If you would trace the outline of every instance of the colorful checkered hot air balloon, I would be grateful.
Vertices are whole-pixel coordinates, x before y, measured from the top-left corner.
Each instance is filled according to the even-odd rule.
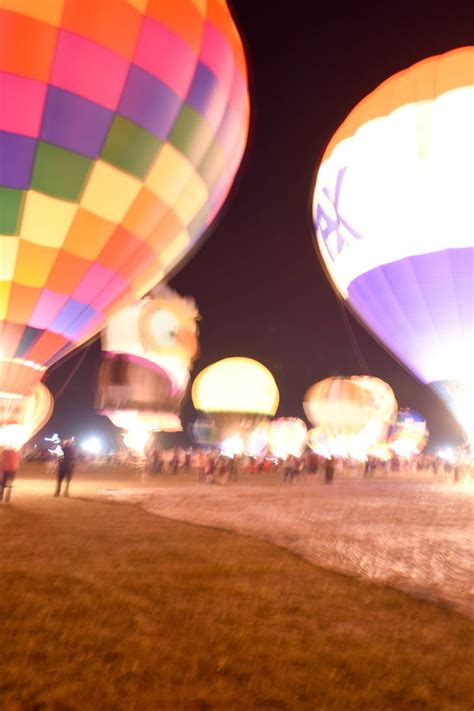
[[[27,394],[38,383],[47,367],[98,331],[118,308],[139,298],[183,259],[215,216],[229,192],[246,145],[249,117],[246,64],[241,40],[225,0],[0,0],[0,393],[4,396]]]
[[[423,382],[430,384],[448,405],[468,436],[474,441],[474,211],[474,49],[471,45],[427,59],[391,77],[357,105],[329,142],[319,169],[314,195],[313,213],[319,249],[334,285],[369,329]]]

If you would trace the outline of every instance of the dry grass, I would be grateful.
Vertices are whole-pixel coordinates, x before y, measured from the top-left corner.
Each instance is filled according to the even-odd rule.
[[[17,496],[12,505],[0,507],[1,556],[0,561],[0,709],[64,710],[69,709],[137,710],[180,709],[285,709],[390,711],[449,710],[470,711],[473,699],[472,664],[473,623],[457,614],[398,592],[320,570],[284,550],[251,538],[159,519],[134,506],[88,501]]]

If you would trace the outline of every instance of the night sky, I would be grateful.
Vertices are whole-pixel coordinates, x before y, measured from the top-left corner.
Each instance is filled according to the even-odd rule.
[[[366,372],[384,379],[393,387],[400,406],[416,408],[426,415],[434,445],[461,441],[458,426],[433,394],[399,365],[351,316],[349,320],[362,355],[362,363],[351,342],[338,301],[319,263],[312,241],[310,198],[316,170],[329,139],[353,107],[387,77],[424,58],[472,43],[474,32],[474,10],[471,3],[450,3],[437,9],[435,3],[381,3],[370,10],[362,3],[352,3],[352,11],[335,2],[258,0],[234,0],[235,14],[247,47],[253,114],[247,153],[233,191],[201,248],[169,284],[182,294],[194,297],[201,313],[201,355],[194,372],[225,356],[240,355],[260,359],[274,374],[282,396],[278,415],[304,417],[301,400],[308,385],[330,375],[349,375]],[[59,397],[46,433],[58,431],[61,436],[118,433],[107,419],[94,414],[92,402],[101,345],[95,341],[84,356],[75,354],[45,377],[45,381],[55,395],[83,358],[70,382]],[[183,412],[186,423],[195,416],[190,401]],[[180,444],[180,436],[172,435],[166,441]]]

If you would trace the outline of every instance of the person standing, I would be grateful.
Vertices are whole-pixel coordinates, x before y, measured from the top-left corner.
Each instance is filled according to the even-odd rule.
[[[2,478],[0,482],[0,501],[9,502],[10,498],[12,485],[19,467],[20,457],[18,451],[10,447],[3,448],[2,457]]]
[[[69,496],[69,487],[74,469],[76,456],[75,448],[73,439],[63,441],[62,448],[63,454],[58,461],[57,480],[57,487],[54,496],[60,496],[62,483],[65,479],[66,484],[63,495],[67,497]]]
[[[334,477],[335,467],[335,461],[334,456],[326,459],[324,472],[325,474],[325,483],[328,484],[332,483]]]
[[[287,482],[292,483],[296,472],[295,459],[291,454],[284,462],[283,473],[283,482],[285,483]]]

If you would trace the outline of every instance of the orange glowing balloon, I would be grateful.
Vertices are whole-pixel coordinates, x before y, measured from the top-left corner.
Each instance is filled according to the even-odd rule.
[[[0,396],[0,447],[11,447],[18,450],[39,431],[48,420],[53,410],[53,401],[50,391],[41,383],[35,387],[30,395],[13,398]]]

